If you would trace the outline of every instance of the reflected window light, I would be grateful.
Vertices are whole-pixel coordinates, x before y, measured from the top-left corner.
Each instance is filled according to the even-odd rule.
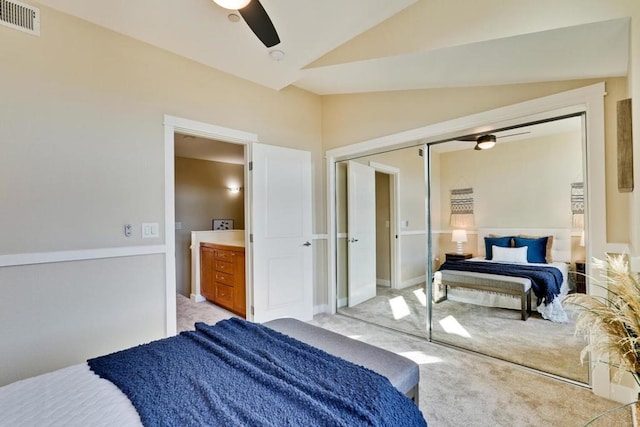
[[[467,338],[471,338],[471,336],[468,332],[453,316],[449,315],[443,319],[439,322],[442,327],[447,333],[452,334],[458,335]]]
[[[407,303],[402,296],[398,296],[388,300],[395,320],[398,320],[410,315],[410,310]]]
[[[421,351],[408,351],[410,352],[397,353],[400,355],[406,357],[411,360],[420,365],[425,364],[430,364],[439,363],[443,361],[441,358],[433,356],[428,355]]]
[[[423,307],[426,307],[426,299],[427,301],[426,295],[424,291],[424,289],[420,288],[422,289],[418,289],[413,292],[416,297],[420,303]]]

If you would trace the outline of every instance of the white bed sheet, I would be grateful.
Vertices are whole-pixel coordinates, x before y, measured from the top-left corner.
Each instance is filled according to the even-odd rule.
[[[0,388],[0,426],[23,426],[108,427],[142,427],[139,415],[130,401],[114,384],[95,375],[90,369],[87,362],[58,370],[53,372],[19,381]]]
[[[504,308],[517,310],[521,310],[521,302],[519,298],[503,294],[462,288],[451,287],[447,293],[448,299],[455,301],[480,305],[490,307]],[[540,313],[543,318],[555,322],[563,323],[568,321],[568,317],[562,303],[563,298],[569,293],[568,274],[568,264],[564,262],[553,262],[548,264],[528,263],[525,265],[552,266],[557,268],[561,271],[563,278],[563,282],[561,287],[560,296],[555,299],[552,304],[546,306],[542,304],[536,307],[536,311]],[[493,262],[497,261],[487,260],[482,257],[471,258],[470,261]],[[532,295],[532,301],[535,306],[535,295]]]

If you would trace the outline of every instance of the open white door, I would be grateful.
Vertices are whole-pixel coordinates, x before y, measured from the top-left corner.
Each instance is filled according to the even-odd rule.
[[[376,296],[376,266],[375,181],[375,169],[353,161],[348,161],[348,168],[347,192],[348,196],[348,245],[348,306],[352,307]]]
[[[252,185],[253,241],[252,245],[253,263],[253,291],[254,321],[263,322],[282,317],[291,317],[306,321],[313,318],[312,243],[311,152],[260,144],[252,144],[252,168],[251,177]]]

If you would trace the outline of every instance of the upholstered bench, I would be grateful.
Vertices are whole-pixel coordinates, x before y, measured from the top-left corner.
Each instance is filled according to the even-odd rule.
[[[437,302],[447,299],[447,287],[457,287],[505,294],[519,297],[521,302],[521,319],[526,321],[531,312],[531,280],[527,278],[461,271],[453,270],[439,270],[434,275],[434,288],[441,284],[445,286],[444,293],[444,297]]]
[[[391,352],[371,345],[295,319],[283,318],[263,323],[268,327],[358,365],[368,368],[388,378],[393,386],[413,400],[417,406],[419,402],[419,368],[416,363],[404,357]]]

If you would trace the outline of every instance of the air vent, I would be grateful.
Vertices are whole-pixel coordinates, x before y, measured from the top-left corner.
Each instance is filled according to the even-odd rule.
[[[40,10],[34,7],[14,0],[10,1],[6,0],[0,0],[0,24],[35,35],[40,35]]]

